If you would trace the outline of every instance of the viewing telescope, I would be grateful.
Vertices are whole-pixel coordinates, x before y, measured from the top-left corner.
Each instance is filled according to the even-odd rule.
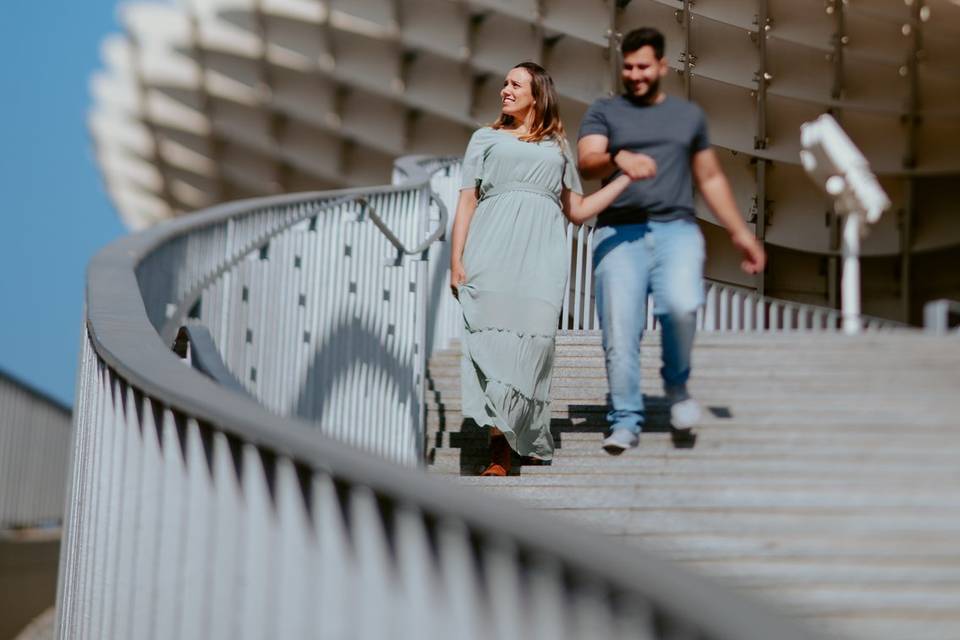
[[[892,203],[869,168],[869,163],[831,115],[823,114],[815,120],[802,125],[800,158],[806,172],[823,191],[833,198],[836,213],[844,217],[842,240],[843,267],[841,282],[841,303],[844,331],[849,334],[859,333],[860,327],[860,280],[859,259],[860,239],[866,232],[865,223],[874,224]]]

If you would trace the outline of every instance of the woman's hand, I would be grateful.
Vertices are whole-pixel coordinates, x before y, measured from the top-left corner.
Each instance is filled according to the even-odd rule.
[[[454,297],[458,299],[458,287],[466,282],[466,273],[461,263],[451,263],[450,278],[450,283],[451,291]]]
[[[451,235],[451,258],[450,285],[453,296],[458,299],[458,286],[464,284],[467,278],[462,264],[462,260],[469,226],[477,207],[478,197],[478,189],[474,187],[461,189]]]

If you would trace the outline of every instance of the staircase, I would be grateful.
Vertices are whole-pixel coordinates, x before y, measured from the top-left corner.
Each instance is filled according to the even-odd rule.
[[[607,387],[598,333],[560,334],[552,390],[556,458],[550,466],[516,466],[517,476],[485,479],[474,475],[486,462],[486,433],[463,422],[460,412],[459,345],[435,354],[430,363],[427,417],[429,471],[449,475],[481,492],[512,498],[536,509],[575,519],[604,533],[638,545],[773,604],[838,638],[960,639],[960,342],[909,332],[885,332],[852,337],[832,333],[698,334],[691,391],[707,409],[703,424],[690,439],[671,435],[659,380],[659,334],[646,334],[641,359],[650,417],[638,449],[613,458],[601,450]]]

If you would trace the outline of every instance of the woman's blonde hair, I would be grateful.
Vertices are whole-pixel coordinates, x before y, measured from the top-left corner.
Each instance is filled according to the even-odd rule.
[[[533,107],[534,115],[529,132],[518,139],[530,142],[538,142],[545,139],[553,139],[562,144],[566,137],[563,125],[559,116],[559,97],[551,77],[544,68],[533,62],[523,62],[512,67],[526,70],[531,75],[531,90],[534,103]],[[515,125],[513,116],[501,113],[497,120],[490,125],[493,129],[499,129]]]

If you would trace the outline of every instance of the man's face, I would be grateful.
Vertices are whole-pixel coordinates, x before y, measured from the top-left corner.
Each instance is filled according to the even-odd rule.
[[[621,75],[625,91],[631,97],[641,100],[651,100],[658,95],[660,79],[668,72],[668,66],[665,59],[658,59],[652,46],[647,45],[624,55]]]

